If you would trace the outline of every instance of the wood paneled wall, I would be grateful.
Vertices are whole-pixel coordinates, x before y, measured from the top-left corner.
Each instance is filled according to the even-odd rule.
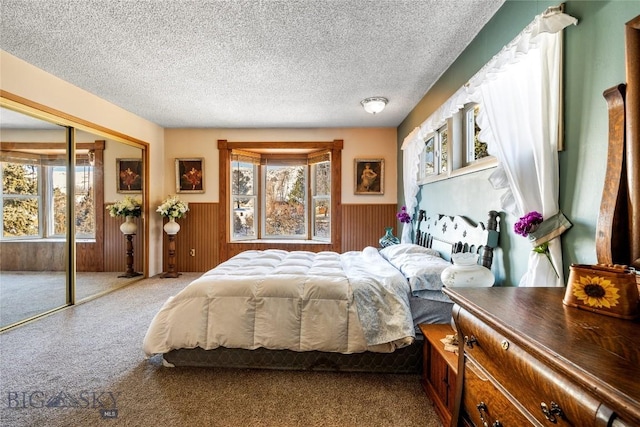
[[[76,245],[76,271],[81,272],[99,272],[104,271],[104,263],[103,252],[100,247],[100,243],[96,242],[78,242]]]
[[[220,237],[219,217],[218,213],[219,203],[189,203],[189,209],[186,218],[177,220],[181,227],[175,239],[176,255],[176,269],[180,272],[205,272],[219,264],[218,244]],[[163,232],[163,270],[168,271],[168,249],[169,243],[167,235]],[[195,256],[190,255],[191,249],[195,250]]]
[[[0,245],[0,271],[64,271],[67,263],[66,248],[66,243],[63,241],[23,241],[19,242],[3,241]]]
[[[120,226],[124,220],[121,218],[114,218],[109,215],[104,215],[104,258],[104,271],[126,271],[127,267],[126,262],[126,246],[127,242],[125,237],[120,230]],[[141,233],[139,233],[133,236],[133,253],[134,263],[133,267],[136,272],[143,272],[144,253],[142,244],[144,244]],[[141,218],[135,218],[134,220],[138,227],[138,230],[143,231],[143,224]],[[78,271],[80,271],[80,265],[78,265]],[[90,271],[100,271],[95,269]],[[80,256],[77,256],[78,261]]]
[[[399,223],[396,217],[397,205],[393,204],[359,205],[351,204],[349,205],[342,205],[342,227],[343,231],[342,242],[342,252],[354,250],[361,250],[367,246],[378,247],[378,241],[385,233],[385,227],[394,227],[394,235],[397,235]]]
[[[224,261],[220,258],[218,247],[219,240],[226,237],[221,235],[219,223],[219,213],[220,205],[216,203],[190,203],[187,217],[178,221],[181,227],[175,241],[176,247],[176,267],[179,272],[205,272]],[[379,238],[384,234],[385,227],[393,226],[396,236],[399,223],[396,218],[397,205],[393,204],[375,205],[342,205],[342,243],[340,252],[355,250],[361,250],[367,246],[377,247]],[[245,250],[275,248],[290,250],[306,250],[315,252],[332,249],[331,244],[302,244],[298,245],[284,244],[235,243],[228,246],[229,257]],[[163,248],[163,270],[168,271],[168,238],[164,233]],[[190,249],[195,249],[195,256],[190,256]]]
[[[6,241],[0,243],[0,269],[4,271],[64,271],[66,266],[66,243],[62,241],[43,241],[36,240],[16,242]],[[82,272],[89,271],[97,272],[104,271],[126,271],[126,239],[119,228],[123,220],[104,215],[104,237],[93,242],[78,242],[76,248],[76,271]],[[133,237],[134,259],[134,269],[139,272],[143,272],[143,237],[139,234]],[[143,225],[140,217],[135,219],[140,231]]]
[[[191,272],[204,272],[214,267],[225,260],[220,259],[218,243],[222,237],[219,225],[219,203],[189,203],[190,210],[186,218],[177,221],[182,227],[176,238],[176,265],[178,271]],[[378,246],[378,240],[384,233],[384,227],[393,226],[397,236],[399,223],[395,217],[397,206],[390,204],[354,205],[342,205],[342,242],[340,252],[362,249],[367,246]],[[14,270],[49,271],[63,270],[65,263],[65,242],[2,242],[0,247],[1,253],[0,268],[5,271]],[[103,254],[101,258],[98,243],[80,242],[77,247],[77,271],[126,271],[126,240],[119,228],[123,219],[104,215]],[[235,243],[228,245],[229,257],[245,250],[275,248],[290,250],[306,250],[315,252],[334,249],[330,244],[284,244]],[[138,234],[133,238],[134,256],[134,271],[143,272],[142,235]],[[165,233],[163,239],[163,270],[168,271],[168,239]],[[141,218],[135,219],[140,231],[143,226]],[[190,255],[192,248],[196,255]]]

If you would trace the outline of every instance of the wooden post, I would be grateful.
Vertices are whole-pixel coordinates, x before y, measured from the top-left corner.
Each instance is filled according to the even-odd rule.
[[[168,262],[168,271],[164,273],[159,277],[164,278],[177,278],[182,274],[177,272],[176,267],[175,244],[175,240],[176,234],[168,234],[169,245],[168,250],[169,257]]]
[[[143,273],[135,272],[133,268],[133,244],[132,239],[135,234],[125,234],[127,242],[126,251],[126,263],[127,267],[125,273],[117,277],[126,278],[136,277],[141,275]]]

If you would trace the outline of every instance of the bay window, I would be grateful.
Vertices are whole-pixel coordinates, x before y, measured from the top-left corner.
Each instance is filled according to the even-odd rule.
[[[2,186],[0,196],[2,227],[1,239],[56,238],[64,238],[66,231],[67,168],[57,160],[52,158],[15,152],[15,155],[5,155],[0,162],[0,171]],[[95,238],[94,166],[78,158],[75,170],[74,206],[76,238]]]
[[[329,240],[331,233],[330,221],[331,205],[331,161],[329,152],[302,154],[256,153],[249,151],[232,150],[229,167],[230,197],[230,216],[231,241],[260,239]]]

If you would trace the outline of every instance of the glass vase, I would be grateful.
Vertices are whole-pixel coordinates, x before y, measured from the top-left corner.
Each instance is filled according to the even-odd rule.
[[[392,234],[393,228],[391,227],[386,227],[385,229],[385,233],[379,240],[379,245],[382,249],[383,248],[400,243],[400,240]]]

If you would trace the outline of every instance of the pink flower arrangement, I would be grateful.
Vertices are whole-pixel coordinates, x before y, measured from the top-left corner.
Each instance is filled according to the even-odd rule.
[[[407,213],[406,206],[402,206],[401,211],[396,214],[397,218],[400,222],[405,223],[410,223],[411,221],[411,216]]]

